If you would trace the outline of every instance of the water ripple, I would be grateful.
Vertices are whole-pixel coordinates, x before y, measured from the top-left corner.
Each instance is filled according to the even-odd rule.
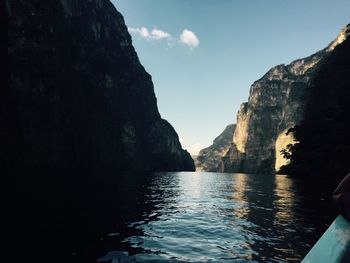
[[[290,178],[282,175],[257,175],[235,174],[199,173],[158,173],[152,175],[138,187],[131,190],[127,184],[119,186],[128,194],[121,198],[128,198],[128,204],[116,204],[115,209],[122,213],[114,219],[118,222],[111,226],[107,235],[110,240],[109,246],[111,254],[102,253],[100,259],[121,256],[125,262],[299,262],[320,235],[324,229],[324,222],[319,222],[320,215],[306,207],[310,201],[321,200],[318,196],[304,196],[298,189],[297,183]]]

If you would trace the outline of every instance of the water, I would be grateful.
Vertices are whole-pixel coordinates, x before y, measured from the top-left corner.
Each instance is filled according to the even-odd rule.
[[[322,185],[313,186],[282,175],[259,175],[177,172],[173,173],[136,174],[132,173],[106,176],[86,186],[86,195],[78,194],[75,210],[80,211],[76,218],[76,223],[73,227],[72,248],[72,257],[74,262],[111,262],[107,259],[119,259],[123,262],[299,262],[305,255],[333,220],[335,215],[328,195],[322,189]]]

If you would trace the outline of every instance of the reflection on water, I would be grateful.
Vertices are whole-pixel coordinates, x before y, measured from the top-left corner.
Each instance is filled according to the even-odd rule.
[[[115,184],[107,180],[96,188],[102,191],[87,201],[85,222],[78,227],[83,235],[76,234],[73,243],[73,258],[76,262],[105,261],[119,258],[123,262],[256,262],[299,262],[332,220],[329,203],[325,202],[320,195],[304,191],[302,184],[282,175],[258,175],[178,172],[174,173],[139,174],[124,174],[114,178]],[[90,203],[96,203],[92,208]]]
[[[295,203],[295,199],[293,189],[293,182],[290,178],[283,176],[276,176],[275,179],[275,190],[274,190],[276,198],[274,201],[274,206],[276,209],[276,216],[274,224],[283,226],[287,227],[289,223],[295,220],[294,217],[293,207]]]
[[[236,207],[233,211],[234,217],[242,219],[247,218],[248,213],[249,209],[246,198],[245,199],[246,186],[247,188],[246,183],[248,178],[246,174],[239,173],[235,174],[235,180],[232,184],[232,199],[236,205]]]

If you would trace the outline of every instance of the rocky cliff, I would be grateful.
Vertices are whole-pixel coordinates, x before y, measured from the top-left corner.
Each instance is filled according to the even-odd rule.
[[[237,115],[237,126],[233,138],[233,143],[225,156],[223,157],[221,165],[221,171],[228,172],[263,173],[272,173],[279,169],[281,165],[286,164],[280,153],[280,149],[285,148],[288,144],[293,143],[293,137],[285,135],[287,130],[302,121],[306,99],[308,95],[310,81],[321,64],[333,51],[335,47],[344,41],[349,34],[345,27],[340,33],[337,38],[324,49],[308,57],[296,60],[288,65],[279,65],[272,68],[260,79],[255,82],[251,87],[248,102],[242,104]]]
[[[194,170],[194,163],[188,152],[182,149],[176,132],[168,122],[162,119],[158,111],[151,77],[140,63],[122,17],[109,0],[72,0],[50,1],[39,0],[27,1],[20,0],[10,1],[5,1],[8,23],[8,70],[7,87],[2,90],[0,115],[1,119],[1,165],[9,165],[63,167],[110,167],[122,170]]]
[[[291,132],[299,143],[291,147],[291,161],[288,166],[281,167],[284,173],[292,174],[298,176],[309,177],[326,178],[330,185],[334,188],[340,181],[350,170],[350,136],[350,105],[349,101],[350,95],[350,38],[345,38],[342,43],[337,46],[332,53],[320,66],[310,84],[310,93],[308,97],[303,120],[301,123],[291,130]],[[346,28],[348,36],[350,33],[350,23]]]
[[[232,139],[236,126],[235,124],[229,124],[219,136],[215,138],[212,145],[208,147],[201,150],[198,155],[195,159],[196,171],[200,171],[215,172],[219,171],[220,162],[222,157],[224,156],[231,145]]]

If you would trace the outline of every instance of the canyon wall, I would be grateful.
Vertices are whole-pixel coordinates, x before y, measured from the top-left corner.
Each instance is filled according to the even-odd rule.
[[[291,174],[298,176],[320,180],[325,179],[333,189],[350,171],[350,136],[350,105],[349,101],[350,95],[350,39],[346,37],[325,60],[320,66],[310,84],[310,92],[305,109],[303,121],[298,125],[292,129],[292,134],[299,143],[290,148],[289,164],[281,167],[283,173]],[[350,23],[346,28],[348,36],[350,33]]]
[[[5,1],[8,22],[8,71],[7,86],[2,90],[0,116],[2,122],[0,130],[1,146],[1,165],[40,167],[109,167],[121,170],[194,170],[194,163],[188,152],[182,149],[178,136],[172,126],[159,115],[151,76],[146,71],[139,61],[123,18],[109,0],[72,0],[50,1],[38,0],[30,1]]]
[[[249,95],[248,102],[242,104],[237,114],[237,125],[231,145],[225,156],[223,156],[219,171],[226,172],[265,173],[273,173],[286,163],[281,155],[280,150],[284,148],[289,144],[294,142],[293,138],[285,135],[288,130],[301,122],[304,115],[304,111],[310,90],[310,82],[320,66],[336,47],[346,39],[349,34],[346,26],[340,33],[337,38],[324,49],[308,57],[296,60],[287,65],[278,65],[269,70],[263,77],[255,82],[251,87]]]
[[[233,135],[236,128],[236,124],[229,124],[219,136],[215,138],[212,145],[208,147],[201,150],[195,159],[196,171],[217,172],[220,168],[221,158],[224,156],[231,145]]]

